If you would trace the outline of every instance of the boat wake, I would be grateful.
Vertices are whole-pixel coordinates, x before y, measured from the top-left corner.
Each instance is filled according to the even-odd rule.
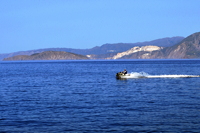
[[[147,73],[143,72],[132,72],[123,77],[124,78],[189,78],[200,77],[200,75],[151,75]]]

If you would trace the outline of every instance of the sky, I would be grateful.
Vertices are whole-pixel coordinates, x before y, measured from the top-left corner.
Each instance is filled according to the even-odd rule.
[[[186,37],[196,32],[200,31],[200,0],[0,0],[0,53],[6,53],[45,48],[74,48],[83,49],[92,48],[96,46],[100,46],[107,43],[132,43],[148,41],[168,37],[181,36]]]

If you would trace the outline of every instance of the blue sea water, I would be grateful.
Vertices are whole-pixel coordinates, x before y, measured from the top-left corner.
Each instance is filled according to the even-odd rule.
[[[200,75],[200,60],[123,60],[121,61],[40,61],[30,62],[0,62],[0,132],[66,132],[75,133],[114,132],[114,133],[143,132],[200,132],[200,77],[191,78],[173,77],[143,78],[138,78],[119,80],[115,78],[115,74],[125,68],[130,72],[144,73],[150,75]]]

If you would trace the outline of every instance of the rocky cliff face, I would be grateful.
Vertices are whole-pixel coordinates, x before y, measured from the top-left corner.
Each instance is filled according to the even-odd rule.
[[[47,51],[45,52],[33,54],[29,56],[30,55],[19,55],[3,59],[5,60],[3,61],[23,60],[74,60],[89,59],[85,56],[71,53],[59,51]]]
[[[136,46],[138,47],[134,47],[127,51],[119,53],[116,55],[112,57],[106,58],[109,59],[119,59],[125,57],[125,58],[130,55],[134,53],[137,53],[136,55],[139,53],[137,52],[142,52],[143,54],[141,55],[143,56],[138,58],[145,58],[149,56],[152,51],[160,50],[164,48],[163,47],[153,46],[141,46],[143,47]]]

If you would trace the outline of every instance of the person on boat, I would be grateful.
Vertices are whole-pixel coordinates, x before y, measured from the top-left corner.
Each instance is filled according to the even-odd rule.
[[[125,68],[123,72],[122,70],[122,72],[124,75],[128,73],[126,69]]]

